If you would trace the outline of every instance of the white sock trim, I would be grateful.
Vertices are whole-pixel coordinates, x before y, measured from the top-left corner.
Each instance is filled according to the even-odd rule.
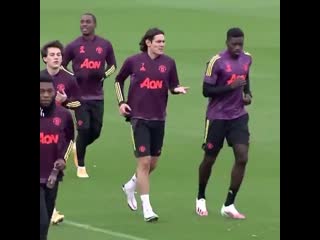
[[[150,199],[149,194],[144,194],[140,196],[142,203],[143,207],[145,210],[148,209],[152,209],[150,202]]]

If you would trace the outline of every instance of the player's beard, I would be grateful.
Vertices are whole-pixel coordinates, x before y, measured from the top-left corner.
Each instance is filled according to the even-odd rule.
[[[55,107],[55,103],[54,99],[48,104],[41,104],[40,102],[40,108],[41,108],[43,113],[45,114],[43,115],[46,115],[51,112],[54,108]]]

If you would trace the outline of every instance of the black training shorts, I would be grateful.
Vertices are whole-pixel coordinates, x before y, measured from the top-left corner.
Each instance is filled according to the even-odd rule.
[[[249,139],[250,135],[248,125],[249,117],[248,113],[235,119],[227,120],[216,119],[214,120],[206,120],[205,129],[205,134],[203,143],[202,147],[206,153],[206,154],[210,155],[218,153],[223,146],[224,142],[224,139],[226,139],[228,144],[230,147],[236,144],[242,144],[249,145]]]
[[[160,156],[162,148],[165,131],[165,121],[153,120],[131,119],[131,123],[132,137],[134,152],[136,157],[153,156]]]

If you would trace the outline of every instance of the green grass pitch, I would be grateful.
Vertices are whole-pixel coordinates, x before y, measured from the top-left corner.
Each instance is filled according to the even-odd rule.
[[[140,211],[132,212],[128,209],[120,186],[133,174],[135,163],[132,151],[129,125],[119,116],[113,84],[115,74],[105,82],[105,116],[102,137],[87,150],[87,167],[90,179],[78,179],[71,157],[69,161],[65,179],[61,186],[57,203],[58,209],[66,215],[65,222],[58,226],[50,227],[49,240],[75,239],[80,240],[127,240],[192,240],[196,239],[239,240],[258,239],[273,240],[280,239],[280,77],[280,2],[276,0],[263,1],[253,0],[199,0],[195,1],[179,0],[94,0],[87,1],[72,0],[41,0],[41,40],[41,44],[51,40],[59,39],[65,44],[80,34],[79,25],[80,14],[88,11],[96,14],[98,22],[97,33],[112,40],[119,68],[127,56],[137,52],[140,39],[148,27],[157,26],[165,31],[167,43],[166,53],[175,58],[181,83],[191,87],[189,94],[184,96],[170,96],[165,140],[163,154],[157,170],[151,177],[151,200],[154,208],[161,218],[157,224],[148,224],[144,222]],[[198,166],[204,154],[200,148],[204,130],[204,118],[206,102],[201,93],[202,80],[206,62],[215,54],[225,47],[225,32],[231,26],[240,26],[245,32],[245,49],[253,55],[253,62],[251,74],[252,90],[254,95],[253,104],[249,107],[251,136],[250,157],[245,179],[237,199],[237,207],[248,216],[245,221],[235,221],[222,218],[219,213],[220,208],[225,200],[233,158],[231,150],[225,146],[218,159],[207,190],[208,217],[200,218],[195,213],[195,201],[197,190]]]

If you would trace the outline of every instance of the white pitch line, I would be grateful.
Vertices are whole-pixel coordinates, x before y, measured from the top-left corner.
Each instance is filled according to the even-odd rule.
[[[111,230],[94,227],[86,224],[82,224],[77,222],[66,220],[64,220],[63,223],[64,223],[71,226],[83,229],[90,231],[103,233],[108,235],[125,239],[134,240],[149,240],[147,239],[138,237],[127,234],[122,233],[113,231]]]

